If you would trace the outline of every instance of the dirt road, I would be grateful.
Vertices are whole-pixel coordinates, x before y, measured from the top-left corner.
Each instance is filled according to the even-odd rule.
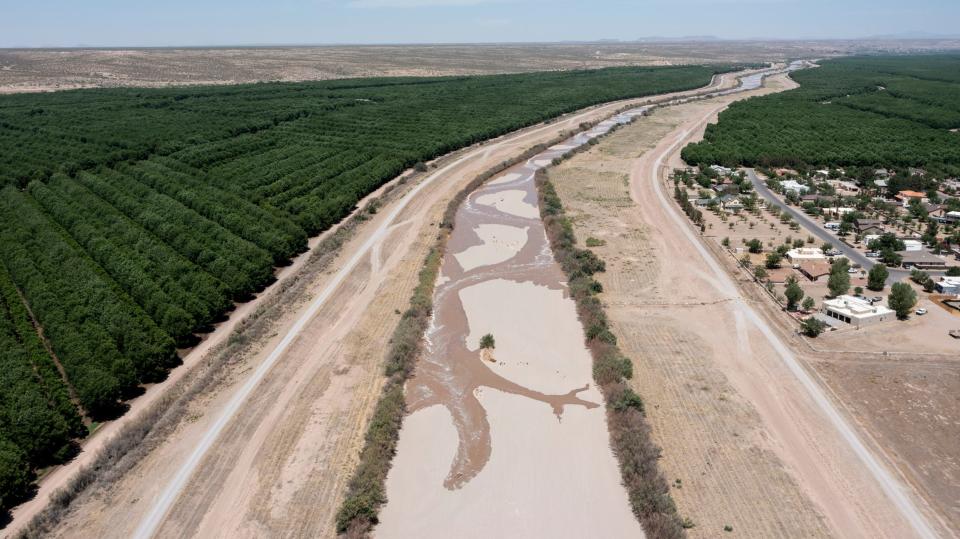
[[[127,537],[134,534],[168,536],[332,535],[332,517],[355,461],[366,424],[381,383],[380,362],[399,310],[404,309],[423,257],[432,241],[445,201],[476,174],[564,130],[574,129],[582,122],[605,117],[626,104],[622,102],[600,106],[470,148],[440,161],[437,171],[399,189],[391,201],[358,230],[357,236],[347,243],[329,271],[310,284],[306,301],[288,307],[259,353],[230,365],[216,390],[200,395],[174,434],[107,489],[94,488],[81,496],[57,531],[60,536]],[[86,461],[121,426],[171,385],[189,379],[190,369],[210,347],[230,336],[225,328],[210,336],[204,348],[194,351],[165,384],[152,388],[134,404],[132,413],[112,424],[86,448],[78,463]],[[17,511],[15,522],[3,533],[12,533],[45,505],[47,494],[70,479],[78,466],[71,462],[42,485],[42,495]],[[730,76],[715,79],[714,86],[732,84]],[[251,302],[240,310],[255,313],[259,302]]]
[[[662,111],[627,128],[550,175],[565,200],[579,200],[578,234],[593,234],[609,243],[597,250],[608,262],[608,273],[601,278],[614,325],[627,353],[638,359],[636,384],[652,405],[649,414],[665,453],[664,468],[676,476],[675,493],[682,513],[694,519],[693,536],[713,537],[727,524],[752,536],[931,537],[935,535],[913,492],[908,491],[835,407],[809,373],[746,299],[677,209],[664,184],[665,163],[680,167],[679,150],[686,142],[702,135],[703,128],[733,98],[723,98]],[[654,131],[642,149],[618,141],[643,137],[643,130]],[[634,152],[649,149],[638,158]],[[780,79],[780,88],[791,84]]]

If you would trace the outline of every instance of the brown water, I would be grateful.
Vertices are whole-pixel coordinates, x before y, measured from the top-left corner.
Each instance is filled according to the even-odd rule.
[[[640,108],[601,123],[591,130],[577,135],[504,172],[471,194],[458,210],[441,271],[441,279],[435,291],[433,319],[426,335],[427,349],[407,387],[407,399],[411,413],[439,403],[450,412],[459,437],[458,449],[444,483],[447,489],[459,488],[478,474],[489,460],[492,448],[487,413],[477,397],[478,388],[486,387],[538,401],[551,408],[558,421],[562,421],[565,406],[599,407],[601,403],[581,399],[577,394],[588,389],[589,385],[571,388],[563,394],[549,394],[537,391],[510,380],[494,371],[477,348],[468,348],[467,337],[470,331],[460,292],[488,280],[500,279],[529,284],[567,293],[564,274],[556,263],[537,210],[537,194],[533,174],[557,157],[643,112],[646,108]],[[527,230],[527,240],[518,253],[504,261],[464,270],[455,255],[483,243],[476,233],[477,227],[487,224],[505,225]],[[505,204],[498,207],[476,202],[501,196],[508,198]],[[516,204],[517,191],[522,192],[522,205]],[[521,362],[538,360],[532,358],[511,358]]]

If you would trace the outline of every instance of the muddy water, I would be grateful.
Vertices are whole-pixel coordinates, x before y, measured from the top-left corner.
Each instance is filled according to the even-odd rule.
[[[465,290],[491,280],[506,280],[560,291],[566,296],[565,276],[554,259],[539,214],[534,176],[535,172],[576,147],[645,111],[645,107],[621,114],[544,151],[525,162],[506,171],[471,194],[456,214],[455,227],[450,237],[434,299],[434,317],[426,335],[427,349],[407,387],[407,399],[410,413],[438,404],[448,409],[458,434],[458,449],[443,485],[449,489],[459,488],[478,474],[489,460],[492,446],[487,413],[477,397],[478,389],[485,387],[533,400],[548,405],[559,421],[566,406],[581,406],[589,409],[599,407],[603,402],[582,399],[577,395],[589,388],[589,383],[558,393],[547,393],[522,385],[496,369],[496,351],[481,353],[476,342],[468,344],[469,324],[462,297]],[[526,231],[526,240],[516,253],[505,260],[464,270],[456,256],[485,243],[477,232],[490,225],[507,226]],[[511,358],[515,362],[534,361],[538,358]],[[504,257],[491,256],[495,261]]]

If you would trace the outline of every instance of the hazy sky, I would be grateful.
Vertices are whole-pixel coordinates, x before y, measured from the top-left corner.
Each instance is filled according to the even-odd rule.
[[[644,36],[713,35],[726,38],[746,37],[831,38],[921,32],[960,35],[960,0],[493,0],[151,0],[0,0],[0,47],[39,46],[129,46],[342,43],[420,43],[591,40],[611,38],[629,40]]]

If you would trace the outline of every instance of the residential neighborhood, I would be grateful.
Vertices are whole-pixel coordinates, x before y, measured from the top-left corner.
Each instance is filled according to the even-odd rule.
[[[726,250],[741,268],[798,322],[798,330],[814,336],[826,331],[858,331],[912,319],[912,332],[919,323],[937,333],[933,338],[950,341],[960,327],[960,183],[954,178],[939,180],[921,170],[853,169],[822,169],[805,171],[783,168],[772,170],[735,169],[715,165],[701,171],[692,168],[675,171],[673,178],[678,201],[702,234]]]

